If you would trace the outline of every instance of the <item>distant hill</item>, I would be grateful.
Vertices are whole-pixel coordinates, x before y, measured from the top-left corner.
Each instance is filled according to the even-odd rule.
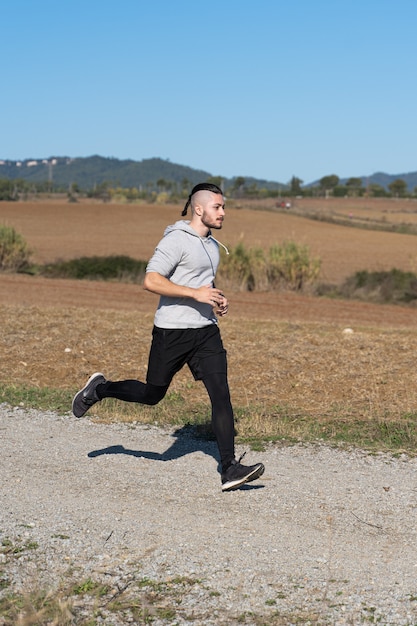
[[[378,184],[387,189],[389,184],[393,182],[394,180],[401,179],[405,181],[408,187],[409,191],[413,191],[417,184],[417,172],[413,172],[393,175],[385,174],[387,173],[378,172],[368,177],[361,177],[363,186],[366,187],[370,183]]]
[[[389,184],[398,179],[403,179],[406,183],[409,191],[413,191],[417,184],[417,172],[394,174],[395,175],[379,172],[377,172],[368,176],[359,176],[355,178],[361,179],[363,187],[367,187],[370,184],[377,184],[387,190]],[[349,178],[340,178],[340,184],[345,185]],[[318,180],[306,186],[311,187],[319,185],[319,180]]]
[[[38,183],[49,182],[59,186],[67,187],[74,182],[83,190],[93,189],[97,185],[106,182],[125,188],[140,188],[145,189],[151,185],[156,185],[158,180],[173,181],[181,185],[186,180],[188,186],[192,186],[207,179],[214,175],[208,172],[177,164],[158,158],[145,159],[141,161],[127,160],[121,160],[114,158],[107,158],[95,155],[90,157],[77,158],[63,157],[50,157],[46,159],[28,159],[20,161],[0,160],[0,178],[15,179],[21,179]],[[265,180],[245,177],[245,185],[256,183],[259,188],[275,189],[286,188],[286,184]],[[223,183],[225,187],[232,185],[235,179],[224,178]]]
[[[66,188],[74,182],[83,190],[89,190],[105,182],[125,188],[145,189],[156,185],[157,181],[164,180],[182,185],[185,180],[188,187],[211,178],[212,173],[177,164],[158,158],[145,159],[141,161],[125,160],[94,155],[89,157],[72,158],[63,156],[44,159],[27,159],[20,161],[0,160],[0,178],[15,179],[19,178],[31,182],[41,183],[49,181],[55,185]],[[374,183],[387,189],[390,183],[397,179],[403,179],[411,192],[417,185],[417,172],[391,175],[386,173],[378,172],[368,176],[360,176],[363,186]],[[255,185],[259,188],[285,191],[289,186],[285,183],[254,178],[245,176],[245,186]],[[223,185],[225,189],[233,185],[236,178],[223,177]],[[318,180],[304,185],[310,187],[318,185]],[[345,184],[348,179],[341,179],[340,183]]]

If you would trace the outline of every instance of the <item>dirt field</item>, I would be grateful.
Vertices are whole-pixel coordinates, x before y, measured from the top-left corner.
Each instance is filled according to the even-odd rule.
[[[83,256],[119,254],[125,254],[137,259],[148,259],[167,225],[180,218],[181,207],[172,205],[142,205],[51,202],[0,203],[0,223],[11,225],[25,237],[33,251],[34,262],[49,262]],[[226,245],[235,245],[241,238],[247,246],[259,245],[265,247],[288,240],[308,245],[313,256],[318,256],[322,261],[322,281],[337,283],[357,270],[390,270],[393,266],[405,270],[417,269],[417,248],[415,236],[364,230],[304,219],[296,215],[249,210],[242,201],[241,208],[226,207],[226,218],[224,228],[215,235]],[[383,199],[381,207],[375,208],[375,201],[368,206],[363,199],[334,200],[331,205],[325,200],[309,200],[296,201],[304,210],[315,212],[321,210],[343,212],[374,211],[376,216],[383,214],[397,220],[400,207],[403,212],[410,207],[410,201],[392,201],[391,205]]]
[[[229,355],[231,387],[234,401],[242,406],[254,401],[269,404],[284,403],[295,413],[300,410],[324,416],[341,408],[348,415],[402,414],[415,411],[417,406],[417,379],[415,357],[417,347],[416,310],[412,308],[330,300],[287,293],[229,293],[230,313],[220,324]],[[156,298],[136,285],[84,281],[56,280],[20,275],[0,274],[0,316],[3,331],[0,365],[0,380],[3,384],[22,383],[75,389],[93,371],[102,370],[111,378],[144,376]],[[74,204],[49,202],[45,203],[0,203],[0,222],[14,226],[26,239],[34,251],[34,259],[40,262],[90,255],[126,254],[139,259],[148,259],[167,224],[179,219],[181,206]],[[292,216],[244,208],[229,208],[223,230],[217,235],[225,244],[235,244],[241,236],[247,244],[269,245],[288,239],[307,244],[323,261],[323,281],[339,282],[357,269],[411,269],[417,253],[417,237],[368,231],[332,225]],[[184,371],[178,378],[173,389],[184,390],[190,387],[190,374]],[[192,394],[203,397],[201,389],[196,387]],[[353,334],[344,334],[346,327],[353,330]]]
[[[10,225],[25,237],[33,253],[33,261],[43,263],[83,256],[125,254],[137,259],[148,259],[167,225],[180,218],[181,207],[170,205],[139,205],[88,203],[70,204],[66,202],[43,201],[43,202],[0,203],[0,223]],[[226,245],[235,245],[241,238],[247,246],[258,245],[265,247],[288,240],[307,245],[313,254],[322,260],[321,282],[338,284],[357,270],[389,270],[394,267],[407,271],[415,271],[417,267],[417,240],[415,236],[350,228],[306,219],[292,215],[249,209],[241,202],[241,208],[227,208],[225,227],[215,235]],[[155,298],[132,285],[113,285],[102,283],[84,283],[0,274],[0,301],[9,304],[83,306],[152,311],[155,305]],[[400,324],[414,324],[414,314],[409,310],[396,307],[375,307],[365,304],[325,301],[288,294],[239,294],[232,297],[233,314],[252,319],[284,317],[311,320],[328,320],[348,324],[350,320],[366,323],[390,324],[394,315]],[[365,212],[374,216],[389,215],[394,221],[417,205],[409,200],[378,200],[350,199],[332,200],[304,199],[295,201],[306,211]],[[267,201],[266,207],[274,203]]]

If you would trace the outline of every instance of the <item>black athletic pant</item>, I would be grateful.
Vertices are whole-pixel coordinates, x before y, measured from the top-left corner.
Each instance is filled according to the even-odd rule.
[[[219,449],[221,466],[223,470],[229,466],[234,457],[234,418],[229,389],[226,373],[213,373],[205,376],[202,380],[207,390],[212,405],[212,425]],[[96,387],[99,399],[110,397],[129,402],[134,402],[147,405],[155,405],[163,399],[170,385],[158,386],[136,380],[126,380],[118,382],[109,381]]]

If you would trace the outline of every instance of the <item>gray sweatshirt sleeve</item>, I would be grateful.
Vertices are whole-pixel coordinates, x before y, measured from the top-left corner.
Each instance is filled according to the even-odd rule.
[[[170,278],[181,260],[182,252],[182,247],[179,243],[179,233],[172,233],[167,235],[160,241],[147,265],[146,272],[156,272],[165,277]]]

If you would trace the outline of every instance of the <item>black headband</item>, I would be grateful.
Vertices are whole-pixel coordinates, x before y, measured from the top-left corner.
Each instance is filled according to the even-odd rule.
[[[188,198],[181,215],[184,216],[187,214],[188,208],[190,205],[192,196],[199,191],[209,191],[213,193],[223,195],[222,191],[217,185],[210,183],[200,183],[195,185],[192,190]]]

